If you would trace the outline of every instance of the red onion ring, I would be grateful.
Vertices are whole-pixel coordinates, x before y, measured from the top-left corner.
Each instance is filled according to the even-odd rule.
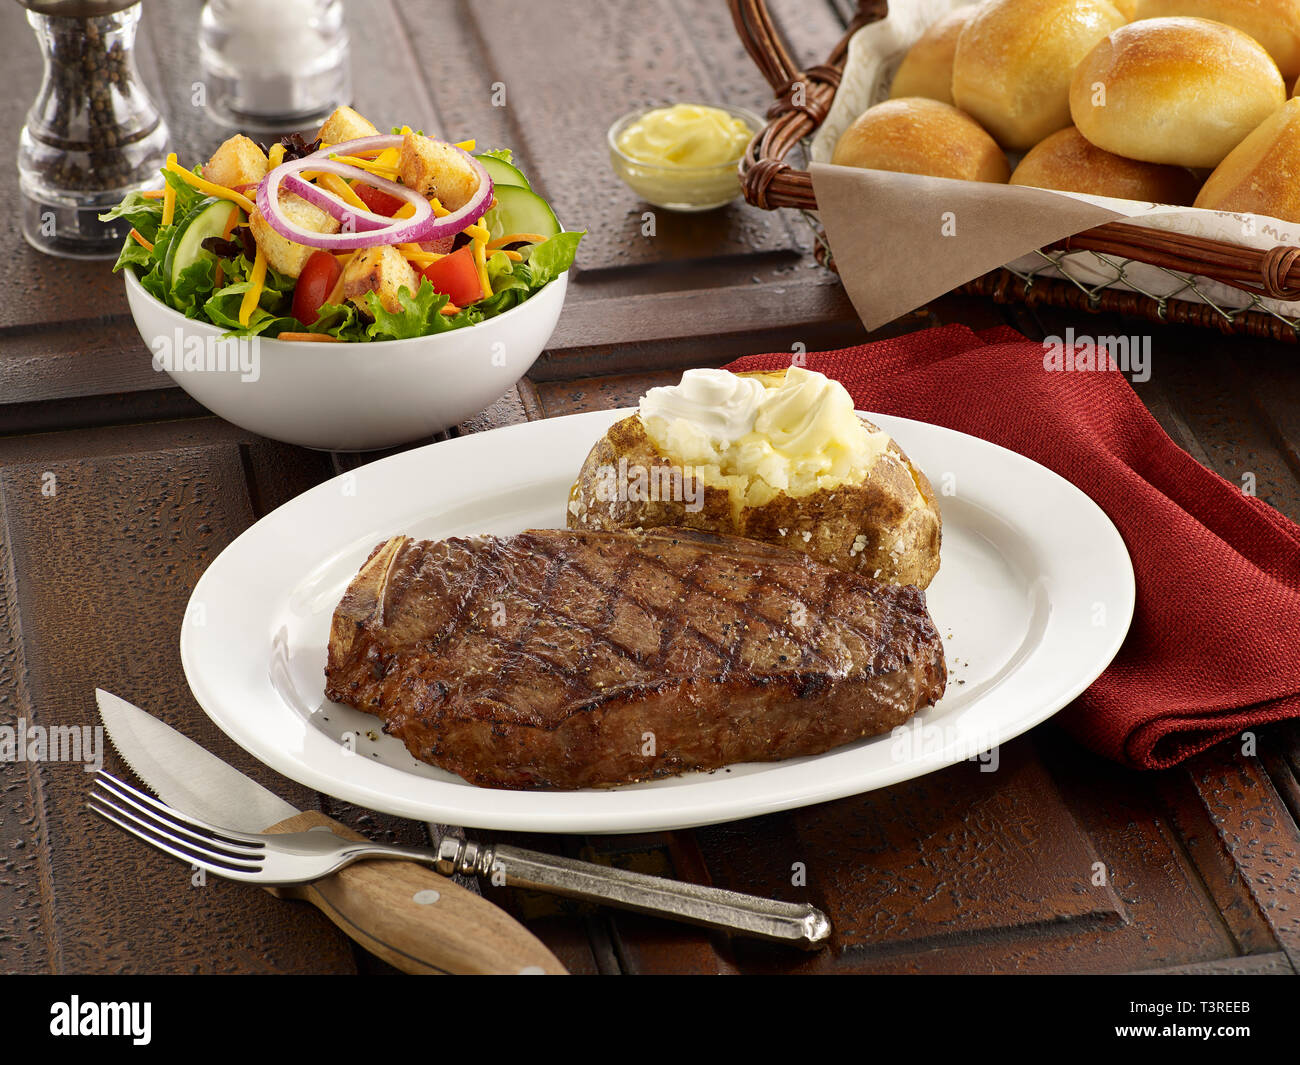
[[[400,146],[404,135],[380,135],[343,142],[273,168],[257,187],[256,206],[273,230],[287,240],[335,252],[386,244],[417,243],[457,233],[481,218],[491,204],[493,182],[479,161],[463,149],[456,148],[479,176],[479,190],[458,210],[438,219],[427,199],[415,189],[376,176],[361,168],[329,158],[333,154],[344,154]],[[346,179],[355,179],[415,206],[415,214],[409,219],[395,219],[356,208],[327,191],[302,180],[296,175],[307,170],[330,172]],[[286,216],[279,206],[279,190],[282,185],[349,226],[349,231],[327,235],[302,228]]]

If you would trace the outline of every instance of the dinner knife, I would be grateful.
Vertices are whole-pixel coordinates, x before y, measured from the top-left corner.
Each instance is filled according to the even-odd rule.
[[[441,875],[472,874],[517,887],[538,890],[674,919],[808,949],[818,949],[827,943],[832,928],[825,914],[811,905],[766,899],[703,885],[687,883],[504,845],[488,845],[447,836],[428,857]],[[97,689],[98,704],[113,744],[136,774],[170,805],[215,824],[247,831],[300,831],[322,824],[349,838],[361,838],[319,813],[298,813],[288,804],[173,729],[118,697]],[[360,862],[306,888],[310,889],[370,864],[401,868],[409,865],[427,878],[427,871],[411,861]],[[280,889],[280,893],[318,901],[301,887]],[[353,931],[327,908],[326,912],[350,936]],[[455,888],[476,902],[490,905],[475,895]],[[444,879],[438,884],[456,888]]]
[[[357,862],[312,883],[266,887],[274,896],[308,900],[360,946],[405,972],[417,974],[566,974],[563,965],[536,937],[499,907],[415,862],[380,859]],[[224,827],[249,832],[298,832],[324,828],[350,840],[364,837],[317,811],[300,811],[179,732],[122,698],[97,688],[97,705],[111,742],[128,766],[160,799],[180,811]]]

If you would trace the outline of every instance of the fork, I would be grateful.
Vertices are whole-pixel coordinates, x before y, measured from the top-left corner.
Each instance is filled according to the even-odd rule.
[[[354,841],[321,830],[293,833],[247,833],[217,826],[179,811],[100,769],[95,776],[87,807],[119,827],[172,856],[224,878],[268,887],[317,881],[357,861],[370,858],[409,860],[431,866],[448,878],[458,873],[496,878],[501,873],[506,885],[555,893],[807,948],[822,947],[830,932],[829,920],[812,905],[774,901],[716,888],[665,879],[502,845],[488,846],[449,837],[436,849],[395,846],[366,840]]]

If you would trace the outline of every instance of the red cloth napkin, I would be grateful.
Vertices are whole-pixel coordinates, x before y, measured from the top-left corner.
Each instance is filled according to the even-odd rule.
[[[975,435],[1026,455],[1070,480],[1101,506],[1122,534],[1135,565],[1137,608],[1128,638],[1110,668],[1057,719],[1082,743],[1108,757],[1137,768],[1164,768],[1252,726],[1300,716],[1300,527],[1192,459],[1163,432],[1118,370],[1046,372],[1043,345],[1004,327],[979,334],[963,326],[949,326],[837,351],[808,354],[800,364],[843,382],[860,408],[929,422]],[[790,353],[748,356],[728,365],[731,370],[773,369],[791,365]]]

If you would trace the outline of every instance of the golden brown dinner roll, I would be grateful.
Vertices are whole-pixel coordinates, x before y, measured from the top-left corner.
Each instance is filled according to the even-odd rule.
[[[1105,35],[1126,23],[1119,11],[1107,0],[987,0],[976,9],[959,38],[953,62],[953,102],[983,125],[1005,148],[1026,150],[1053,132],[1070,124],[1070,77],[1076,65]]]
[[[1010,184],[1020,185],[1167,204],[1189,205],[1196,195],[1199,182],[1191,172],[1184,168],[1131,160],[1105,151],[1091,144],[1072,126],[1051,135],[1028,152],[1011,176]]]
[[[1071,113],[1080,132],[1092,143],[1113,153],[1133,159],[1191,167],[1213,167],[1286,99],[1285,85],[1275,63],[1261,45],[1240,30],[1211,20],[1178,17],[1137,21],[1115,31],[1093,49],[1075,70],[1070,92]]]
[[[916,96],[880,103],[861,114],[839,138],[830,160],[835,164],[948,178],[1005,183],[1011,171],[1006,156],[994,141],[971,117],[949,104]]]
[[[907,53],[894,78],[891,87],[891,98],[924,97],[952,104],[952,66],[958,38],[974,10],[974,5],[954,10],[930,26]]]
[[[1300,224],[1300,98],[1292,98],[1247,136],[1220,164],[1205,183],[1193,206],[1202,208],[1265,215]]]
[[[1293,0],[1136,0],[1136,19],[1178,16],[1200,17],[1231,25],[1245,32],[1261,44],[1274,60],[1285,77],[1290,78],[1300,74],[1300,4]]]

